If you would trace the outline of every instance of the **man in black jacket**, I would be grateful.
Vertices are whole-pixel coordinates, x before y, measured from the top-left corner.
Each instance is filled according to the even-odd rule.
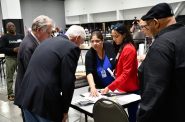
[[[185,105],[185,91],[184,93],[185,85],[185,57],[184,59],[185,53],[185,47],[184,49],[185,41],[185,27],[181,24],[176,22],[173,12],[170,6],[166,3],[160,3],[150,9],[147,14],[142,17],[142,20],[146,21],[147,27],[152,34],[155,40],[150,47],[145,59],[142,63],[139,68],[139,74],[141,86],[141,101],[138,113],[138,122],[180,122],[185,121],[184,115]]]
[[[6,25],[7,33],[8,34],[6,34],[0,38],[0,52],[5,54],[6,64],[6,74],[7,88],[7,92],[8,98],[11,102],[12,101],[14,100],[13,85],[13,78],[15,71],[17,67],[17,54],[19,50],[19,46],[22,41],[22,40],[24,37],[23,35],[16,33],[16,28],[14,23],[10,22],[9,21]]]
[[[72,99],[74,88],[74,83],[76,79],[75,77],[75,73],[79,56],[80,54],[80,50],[78,46],[84,41],[86,35],[84,30],[81,26],[73,25],[67,30],[66,35],[62,35],[57,37],[55,37],[48,39],[39,45],[34,52],[29,63],[25,74],[20,87],[20,92],[23,98],[16,104],[20,105],[23,110],[26,122],[37,122],[38,120],[59,122],[66,121],[67,117],[68,110]]]

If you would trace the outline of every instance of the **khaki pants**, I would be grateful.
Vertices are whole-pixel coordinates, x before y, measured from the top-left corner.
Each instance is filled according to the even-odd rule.
[[[6,63],[6,74],[7,78],[6,76],[7,80],[6,78],[7,82],[7,94],[8,96],[13,95],[14,95],[13,90],[13,78],[15,71],[17,67],[17,58],[16,57],[6,56],[5,55]]]

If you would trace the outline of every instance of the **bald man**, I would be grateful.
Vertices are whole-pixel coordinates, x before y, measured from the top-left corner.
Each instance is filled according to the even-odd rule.
[[[6,74],[7,88],[7,92],[8,98],[11,102],[12,101],[14,100],[14,95],[12,85],[13,87],[13,76],[15,71],[17,67],[17,54],[19,50],[19,46],[22,41],[22,40],[24,37],[23,35],[16,33],[16,28],[14,23],[10,22],[9,21],[6,25],[7,33],[3,36],[0,39],[0,52],[5,54],[6,64]]]

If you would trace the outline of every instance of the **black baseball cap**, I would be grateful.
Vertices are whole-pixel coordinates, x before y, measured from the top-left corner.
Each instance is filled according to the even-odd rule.
[[[146,20],[152,19],[156,18],[154,19],[159,19],[169,17],[174,15],[173,11],[170,5],[166,3],[160,3],[154,6],[148,11],[146,15],[142,16],[142,18],[141,19],[145,21]]]

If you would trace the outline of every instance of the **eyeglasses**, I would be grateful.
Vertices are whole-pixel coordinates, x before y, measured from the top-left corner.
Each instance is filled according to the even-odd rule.
[[[140,29],[144,29],[149,30],[149,28],[146,28],[150,26],[152,21],[156,19],[152,19],[145,22],[148,24],[140,25]]]
[[[140,25],[140,28],[143,29],[148,29],[147,26],[149,25],[146,24],[144,25]]]

